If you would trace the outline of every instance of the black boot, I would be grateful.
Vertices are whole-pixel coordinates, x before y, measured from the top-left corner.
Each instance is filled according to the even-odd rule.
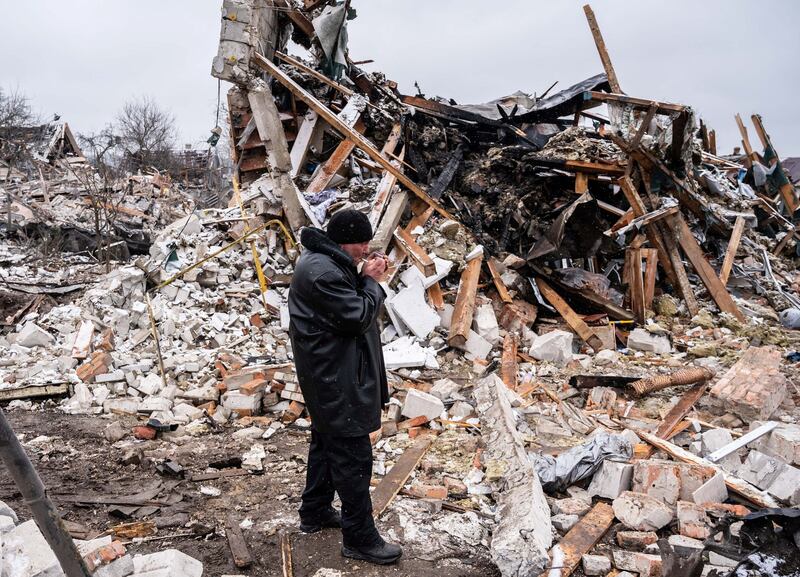
[[[395,562],[402,556],[403,550],[399,545],[388,542],[379,537],[371,544],[367,545],[349,546],[344,543],[341,550],[342,556],[369,562],[381,565],[387,565]]]
[[[331,506],[312,518],[301,519],[300,530],[305,533],[314,533],[326,528],[341,528],[341,517],[339,512]]]

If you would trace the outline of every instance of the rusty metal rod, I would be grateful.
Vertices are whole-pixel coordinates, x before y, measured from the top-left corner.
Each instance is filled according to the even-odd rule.
[[[71,537],[64,526],[58,511],[46,494],[44,485],[16,436],[2,409],[0,409],[0,459],[23,497],[24,501],[30,508],[35,521],[59,562],[67,577],[91,577],[91,573],[86,566]]]
[[[628,384],[629,388],[633,389],[634,396],[638,397],[673,386],[688,385],[704,382],[712,378],[715,374],[712,370],[702,367],[683,369],[669,375],[660,375],[638,380]]]

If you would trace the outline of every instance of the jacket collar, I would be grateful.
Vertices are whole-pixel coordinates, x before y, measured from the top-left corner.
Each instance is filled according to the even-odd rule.
[[[355,268],[355,264],[352,258],[335,242],[330,239],[324,230],[313,227],[304,227],[301,232],[301,244],[308,250],[328,256],[341,265],[346,267]]]

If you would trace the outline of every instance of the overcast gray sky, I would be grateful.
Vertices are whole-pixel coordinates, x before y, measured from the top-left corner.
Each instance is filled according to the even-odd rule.
[[[21,88],[43,116],[58,112],[79,132],[95,131],[111,120],[127,99],[148,94],[177,117],[181,142],[203,142],[214,124],[217,84],[209,72],[218,37],[221,0],[3,0],[0,27],[0,86]],[[800,156],[800,120],[794,102],[798,87],[797,58],[800,53],[800,2],[781,0],[757,3],[740,0],[664,1],[593,0],[593,6],[623,89],[629,95],[692,105],[717,133],[719,153],[728,153],[739,140],[733,114],[760,113],[780,155]],[[366,69],[382,71],[406,93],[413,93],[416,80],[427,95],[448,96],[461,103],[483,102],[517,90],[540,93],[556,79],[561,89],[603,70],[582,10],[583,1],[567,0],[489,2],[485,0],[351,0],[360,17],[350,23],[350,47],[353,60],[375,59]],[[751,128],[751,141],[758,142]]]

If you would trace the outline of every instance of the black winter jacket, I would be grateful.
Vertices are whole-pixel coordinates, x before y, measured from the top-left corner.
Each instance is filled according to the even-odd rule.
[[[350,256],[321,229],[304,228],[301,235],[301,243],[305,248],[296,265],[289,294],[290,332],[297,376],[314,429],[321,433],[347,437],[368,434],[380,428],[380,408],[388,402],[388,388],[380,338],[376,321],[385,296],[383,290],[375,280],[359,275]]]

